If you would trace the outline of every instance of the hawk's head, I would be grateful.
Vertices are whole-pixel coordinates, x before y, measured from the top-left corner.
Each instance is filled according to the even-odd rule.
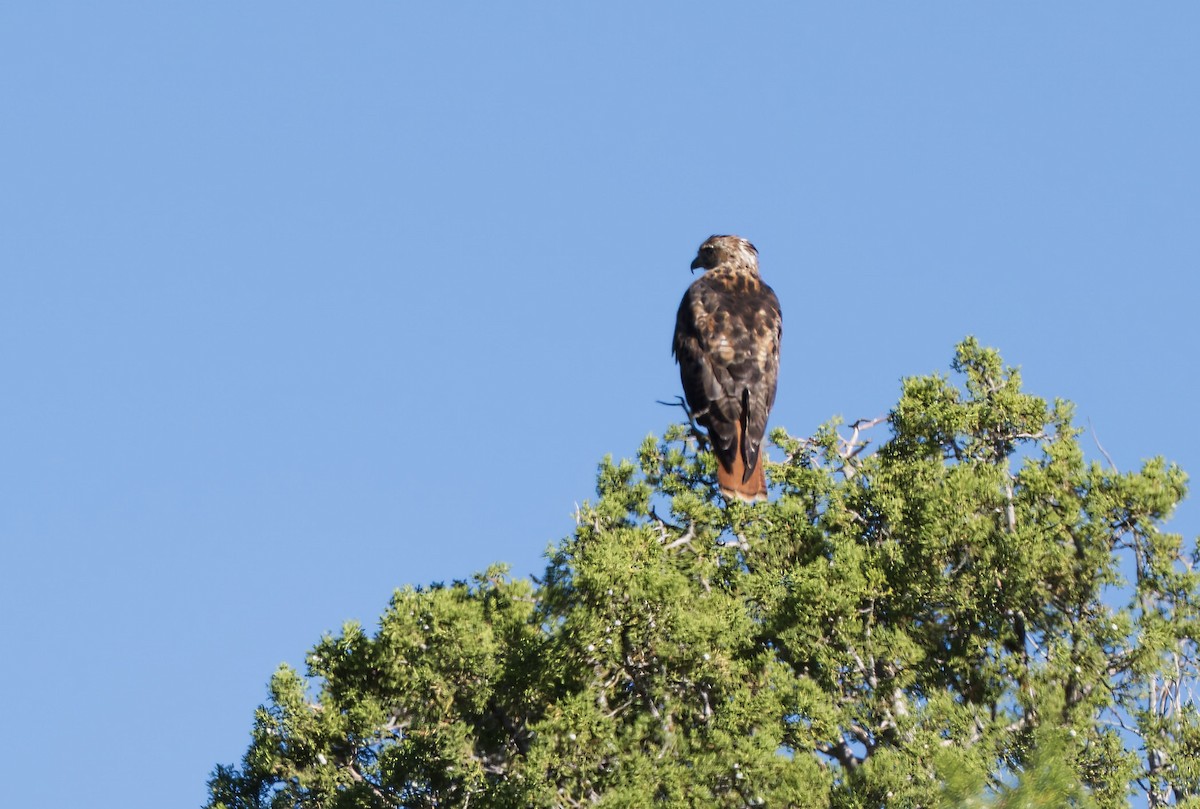
[[[748,241],[736,235],[712,235],[700,247],[696,257],[691,264],[691,270],[702,269],[709,270],[724,265],[757,273],[757,249]]]

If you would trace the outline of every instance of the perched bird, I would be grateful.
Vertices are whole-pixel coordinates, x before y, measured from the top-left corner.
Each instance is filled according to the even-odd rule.
[[[780,305],[774,291],[759,278],[757,250],[749,241],[734,235],[713,235],[702,244],[690,268],[707,271],[689,286],[678,309],[672,351],[678,363],[686,399],[695,420],[706,429],[718,462],[718,485],[727,501],[734,497],[749,502],[766,499],[767,492],[762,463],[762,444],[768,416],[775,399],[782,325]]]

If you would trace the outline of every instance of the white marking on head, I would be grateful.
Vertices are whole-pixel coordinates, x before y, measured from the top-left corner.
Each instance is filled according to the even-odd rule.
[[[713,235],[700,246],[696,259],[692,265],[693,269],[701,268],[710,269],[723,265],[741,267],[757,271],[758,264],[756,248],[747,239],[734,235]]]

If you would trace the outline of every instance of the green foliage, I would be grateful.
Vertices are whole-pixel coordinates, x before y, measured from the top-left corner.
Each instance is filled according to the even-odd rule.
[[[961,388],[942,375],[908,379],[886,422],[829,423],[805,440],[774,431],[784,459],[768,469],[776,496],[768,503],[723,505],[714,488],[714,462],[685,425],[645,441],[635,462],[601,463],[597,500],[578,509],[576,533],[553,549],[541,581],[512,580],[499,565],[467,582],[397,591],[373,636],[352,624],[311,650],[306,679],[284,666],[272,677],[269,702],[256,713],[252,743],[240,767],[218,767],[210,781],[211,807],[330,807],[785,806],[842,808],[955,806],[1124,806],[1136,788],[1152,806],[1200,801],[1200,720],[1190,693],[1197,674],[1198,583],[1180,538],[1161,529],[1186,490],[1183,471],[1157,458],[1126,474],[1085,461],[1068,403],[1029,396],[996,353],[969,339],[960,344],[952,367],[964,380]],[[890,435],[872,452],[867,437],[890,427]]]
[[[1030,743],[1016,784],[987,783],[984,772],[969,766],[963,767],[950,751],[946,751],[939,769],[945,780],[939,809],[1060,809],[1067,806],[1076,809],[1093,809],[1097,805],[1085,787],[1079,770],[1080,746],[1074,742],[1078,734],[1062,724],[1043,723],[1036,727],[1028,737]],[[1061,695],[1057,698],[1051,697],[1052,705],[1059,710],[1063,704]]]

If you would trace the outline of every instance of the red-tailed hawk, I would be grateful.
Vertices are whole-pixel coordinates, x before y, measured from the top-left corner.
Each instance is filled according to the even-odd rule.
[[[688,288],[678,310],[673,345],[687,402],[697,423],[705,427],[718,462],[718,485],[726,500],[736,497],[748,502],[766,499],[767,491],[761,460],[763,439],[769,412],[775,399],[782,324],[780,305],[774,292],[759,277],[756,247],[746,240],[732,235],[713,235],[702,244],[690,268],[707,271]]]

